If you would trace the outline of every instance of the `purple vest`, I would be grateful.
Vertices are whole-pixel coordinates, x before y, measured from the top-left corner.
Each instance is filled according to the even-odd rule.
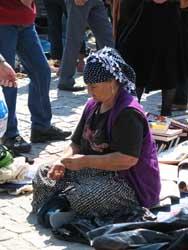
[[[160,177],[157,156],[156,146],[153,139],[143,110],[140,104],[136,100],[136,99],[127,93],[127,91],[121,88],[115,104],[112,109],[109,115],[108,122],[108,132],[109,140],[111,137],[111,130],[116,119],[121,111],[126,108],[133,108],[139,111],[145,120],[146,121],[147,131],[144,137],[143,143],[140,156],[137,164],[128,170],[118,171],[118,175],[120,179],[124,178],[136,192],[139,201],[141,205],[147,207],[151,207],[159,202],[159,197],[161,185],[160,184]],[[92,111],[96,108],[97,102],[91,99],[87,103],[84,113],[87,120],[93,112]]]

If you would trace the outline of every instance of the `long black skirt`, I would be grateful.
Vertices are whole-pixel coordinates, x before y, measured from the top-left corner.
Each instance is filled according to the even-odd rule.
[[[182,32],[182,21],[178,4],[174,3],[156,4],[149,1],[144,3],[140,16],[134,23],[128,33],[124,32],[123,37],[122,36],[123,28],[122,30],[123,25],[126,31],[126,24],[124,24],[125,17],[121,10],[121,15],[119,25],[122,31],[118,33],[117,38],[117,48],[125,60],[132,66],[136,73],[137,78],[136,83],[136,87],[144,87],[149,91],[159,89],[169,89],[176,88],[177,86],[185,81],[186,73]],[[121,6],[122,10],[126,0],[121,0]],[[121,41],[118,40],[121,36]]]
[[[106,171],[94,169],[83,169],[79,171],[74,171],[66,170],[65,175],[63,179],[57,182],[48,178],[47,175],[49,168],[48,166],[42,166],[38,171],[33,181],[33,200],[32,202],[33,212],[37,212],[40,207],[51,197],[56,193],[62,191],[66,193],[66,197],[70,203],[72,210],[78,214],[88,216],[92,216],[94,212],[100,215],[105,215],[112,214],[116,211],[123,209],[126,213],[127,212],[131,211],[140,206],[136,196],[136,193],[126,180],[116,180],[115,176],[115,172]]]

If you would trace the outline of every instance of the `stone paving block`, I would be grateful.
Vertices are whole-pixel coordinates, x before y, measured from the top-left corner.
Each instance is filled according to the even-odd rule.
[[[2,207],[6,207],[7,205],[7,200],[1,198],[0,201],[0,210]],[[5,195],[4,192],[1,192],[0,195],[0,197],[3,197]]]
[[[60,148],[58,147],[65,148],[67,145],[68,141],[54,141],[53,143],[52,141],[50,145],[53,145],[55,147]]]
[[[60,146],[61,147],[56,147],[52,145],[48,145],[45,149],[46,152],[50,154],[55,154],[61,152],[62,152],[62,147]]]
[[[75,122],[78,122],[80,118],[80,116],[76,115],[78,116],[72,115],[70,116],[66,117],[65,116],[64,121],[70,123],[77,121]]]
[[[20,234],[24,233],[29,232],[32,230],[32,226],[29,224],[25,222],[26,223],[19,223],[21,224],[11,221],[7,221],[6,226],[5,224],[5,229],[9,231],[10,232],[11,232],[15,233]]]
[[[57,127],[62,128],[64,130],[69,130],[73,133],[76,126],[78,122],[79,121],[75,119],[75,120],[71,122],[72,123],[65,121],[67,122],[63,121],[59,121],[56,123]]]
[[[17,234],[9,231],[10,230],[8,230],[4,228],[2,229],[0,229],[0,246],[4,240],[5,241],[12,239],[15,239],[17,236]]]
[[[12,196],[12,199],[10,203],[11,205],[11,209],[13,205],[15,208],[16,206],[19,210],[23,209],[23,212],[24,210],[27,216],[29,212],[30,213],[32,209],[31,204],[32,196],[30,195],[21,195],[19,196]]]
[[[62,245],[59,246],[55,245],[56,246],[53,245],[42,248],[41,250],[67,250],[67,245],[66,242],[64,246]]]
[[[3,250],[8,250],[4,245],[3,247],[1,243],[0,249]]]
[[[36,231],[33,231],[28,233],[24,233],[22,234],[22,238],[26,241],[31,243],[34,246],[40,249],[44,248],[48,246],[52,245],[50,238],[51,238],[51,231],[46,229],[41,229],[41,231],[40,232]]]
[[[51,245],[43,249],[52,250],[59,250],[59,246],[60,247],[64,249],[65,248],[66,250],[70,249],[68,250],[89,250],[94,249],[90,247],[90,246],[82,244],[69,242],[70,241],[65,241],[57,239],[53,236],[50,239]]]
[[[40,248],[37,248],[30,243],[24,240],[20,237],[12,239],[9,241],[5,241],[2,243],[3,247],[7,247],[4,249],[11,250],[40,250]],[[1,246],[0,248],[1,250]]]
[[[5,228],[7,224],[7,223],[11,222],[11,220],[9,216],[5,214],[0,210],[0,227],[1,229],[5,229]]]
[[[5,207],[1,208],[1,212],[2,212],[7,215],[14,221],[19,223],[23,222],[23,223],[25,222],[28,215],[28,214],[24,209],[16,207],[16,206],[13,207],[11,206],[5,208],[3,208]]]
[[[82,244],[70,243],[71,242],[60,241],[59,245],[57,245],[57,240],[55,245],[53,245],[49,246],[41,249],[44,250],[65,250],[63,249],[70,250],[92,250],[93,248]]]

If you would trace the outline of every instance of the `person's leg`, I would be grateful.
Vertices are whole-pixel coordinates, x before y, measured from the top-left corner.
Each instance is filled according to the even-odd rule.
[[[49,96],[49,91],[51,76],[49,67],[46,58],[44,54],[37,34],[34,25],[33,25],[20,29],[20,31],[17,50],[23,64],[31,80],[29,87],[29,93],[28,104],[31,115],[32,126],[31,135],[31,140],[33,143],[50,141],[55,140],[63,140],[67,137],[72,133],[68,131],[63,131],[51,125],[51,116],[52,118],[51,110],[51,106]]]
[[[82,44],[79,55],[77,61],[77,72],[79,73],[83,73],[83,72],[85,65],[84,59],[86,55],[86,45],[85,38],[82,43]]]
[[[66,38],[66,33],[67,27],[66,29],[67,25],[67,15],[68,14],[62,16],[62,35],[63,47],[64,49]]]
[[[14,26],[2,25],[0,25],[0,50],[1,54],[5,57],[6,61],[14,68],[15,64],[15,58],[17,42],[18,32],[18,28]],[[8,119],[7,130],[5,134],[5,137],[10,138],[17,136],[19,133],[17,127],[17,120],[15,112],[16,108],[16,106],[17,88],[12,88],[4,87],[3,90],[8,108],[9,116],[8,114]]]
[[[29,88],[28,106],[31,113],[32,128],[49,128],[50,126],[52,114],[51,113],[51,106],[49,96],[49,91],[51,76],[49,67],[45,56],[42,50],[39,39],[35,30],[34,26],[29,26],[21,29],[20,30],[17,49],[18,53],[23,65],[26,70],[31,81]]]
[[[93,3],[94,5],[89,14],[88,21],[88,23],[96,38],[99,48],[103,48],[104,46],[113,47],[114,47],[114,42],[112,34],[112,26],[108,18],[107,12],[105,8],[104,3],[102,0],[93,0]]]
[[[181,10],[182,24],[182,36],[183,52],[183,56],[182,56],[184,60],[182,63],[181,68],[182,71],[181,76],[181,80],[178,82],[176,92],[175,98],[173,104],[173,109],[180,110],[185,110],[187,109],[188,99],[188,77],[187,73],[188,57],[188,41],[187,43],[188,35],[188,12],[184,10]]]
[[[173,106],[173,109],[181,110],[185,110],[187,109],[188,99],[188,80],[186,80],[184,84],[178,84],[176,91],[175,97],[173,103],[172,108]]]
[[[107,13],[108,16],[112,24],[113,21],[112,16],[112,9],[111,4],[106,4],[105,6]]]
[[[16,108],[17,88],[12,88],[4,87],[3,90],[8,108],[9,113],[8,118],[7,130],[2,140],[3,144],[13,151],[15,155],[19,154],[20,153],[25,153],[29,152],[31,148],[31,144],[26,142],[19,134],[17,127]],[[15,26],[7,25],[3,26],[2,24],[0,27],[0,50],[3,55],[6,59],[8,63],[10,63],[14,69],[15,60],[16,48],[18,40],[19,28]]]
[[[58,88],[62,90],[67,90],[72,89],[74,84],[75,84],[74,76],[76,67],[77,60],[79,53],[81,45],[82,40],[84,36],[85,29],[88,17],[88,14],[90,9],[91,1],[89,1],[83,6],[76,6],[74,2],[74,0],[67,0],[66,3],[68,17],[67,22],[67,29],[65,46],[62,60],[60,76]]]
[[[73,185],[75,187],[71,191],[66,193],[66,196],[71,205],[72,210],[78,214],[88,216],[92,216],[94,211],[98,214],[102,215],[112,214],[116,211],[121,211],[121,210],[126,212],[130,211],[139,205],[135,192],[125,181],[116,182],[113,177],[103,176],[98,176],[94,177],[89,175],[86,180],[79,175],[79,183],[75,181]]]
[[[173,103],[176,91],[176,89],[167,89],[169,90],[162,89],[162,102],[161,111],[161,115],[166,116],[171,116],[172,107],[172,103]]]
[[[47,11],[48,17],[48,31],[49,39],[51,43],[51,57],[52,59],[61,60],[63,53],[62,33],[62,17],[65,12],[66,14],[66,10],[65,5],[63,0],[60,1],[56,0],[44,0],[44,3]]]

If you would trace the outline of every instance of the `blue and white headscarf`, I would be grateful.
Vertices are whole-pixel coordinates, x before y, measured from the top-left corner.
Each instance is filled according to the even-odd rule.
[[[92,52],[87,58],[86,65],[84,71],[84,80],[86,84],[93,84],[108,81],[114,79],[116,79],[129,93],[134,94],[135,94],[135,87],[136,75],[134,71],[123,59],[119,54],[116,49],[115,49],[108,47],[104,47],[104,48],[95,52]]]

